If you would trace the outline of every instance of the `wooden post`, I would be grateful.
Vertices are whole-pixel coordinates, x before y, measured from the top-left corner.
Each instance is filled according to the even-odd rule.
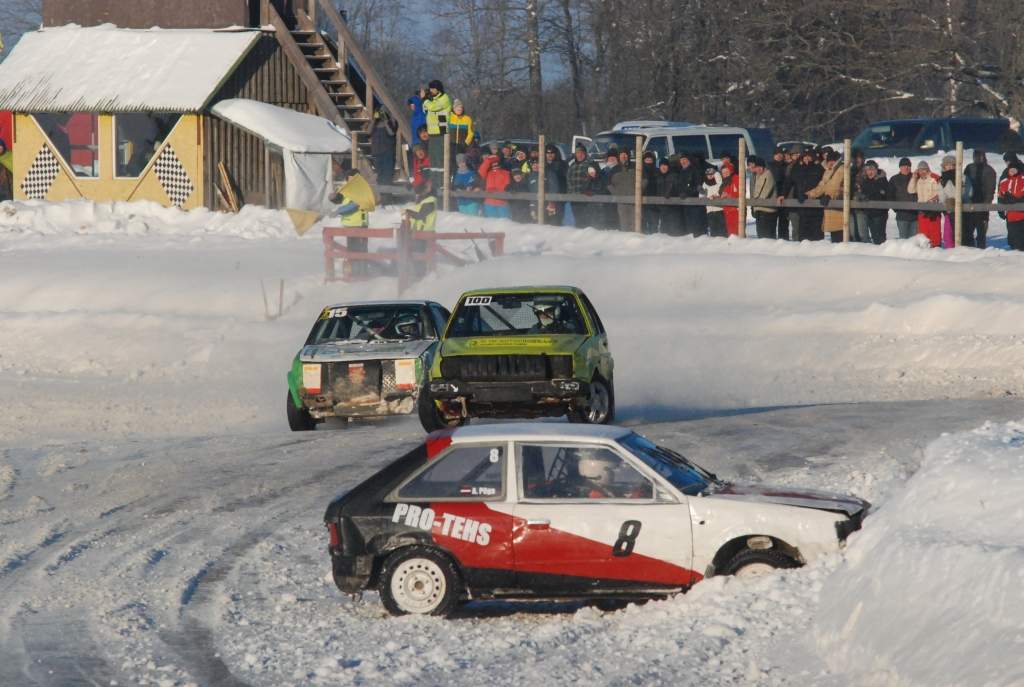
[[[546,173],[546,152],[545,134],[540,134],[538,138],[539,156],[539,169],[537,199],[537,223],[543,225],[546,219],[545,185]]]
[[[270,167],[270,156],[269,149],[266,143],[264,141],[264,158],[263,162],[264,170],[264,191],[265,199],[264,206],[269,209],[273,209],[271,194]]]
[[[843,147],[844,151],[842,161],[844,166],[843,181],[843,242],[846,243],[850,241],[849,228],[850,222],[851,180],[850,174],[851,154],[851,139],[844,139]]]
[[[643,167],[642,163],[643,147],[643,137],[639,135],[635,137],[635,155],[634,162],[635,180],[634,195],[635,199],[634,216],[634,232],[642,232],[643,197],[642,196],[642,177]]]
[[[358,169],[358,144],[359,132],[354,131],[350,131],[351,135],[351,165],[352,169]]]
[[[450,210],[451,190],[451,159],[450,134],[446,131],[443,138],[444,151],[443,152],[443,184],[442,207],[443,211],[447,212]]]
[[[374,121],[375,108],[374,107],[374,97],[373,84],[370,82],[366,82],[366,99],[364,105],[367,111],[370,122]]]
[[[736,172],[738,176],[738,214],[737,231],[740,238],[746,238],[746,212],[747,208],[746,201],[746,154],[747,154],[745,138],[741,137],[739,140],[738,157],[737,161],[738,165]]]
[[[308,0],[307,5],[307,12],[311,22],[314,31],[318,30],[317,29],[317,0]]]
[[[962,244],[963,218],[963,203],[962,199],[963,179],[963,145],[962,141],[957,141],[955,153],[956,161],[955,183],[956,191],[954,213],[954,246],[959,248]]]

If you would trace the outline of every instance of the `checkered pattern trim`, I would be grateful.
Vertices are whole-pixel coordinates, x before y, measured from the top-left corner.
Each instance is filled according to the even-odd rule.
[[[173,205],[180,207],[184,204],[194,191],[194,185],[172,147],[168,143],[161,151],[154,165],[155,172],[165,192]]]
[[[37,154],[21,184],[21,191],[27,199],[44,200],[60,171],[60,163],[48,146],[44,144]]]

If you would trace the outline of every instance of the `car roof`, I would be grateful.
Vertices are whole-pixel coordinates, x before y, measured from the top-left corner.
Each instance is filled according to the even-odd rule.
[[[436,302],[427,300],[367,300],[363,301],[352,301],[333,304],[325,307],[333,308],[348,307],[371,306],[408,305],[425,305],[436,304]]]
[[[445,431],[451,438],[453,443],[485,441],[533,440],[538,441],[577,441],[584,439],[617,440],[632,434],[633,430],[623,427],[611,425],[595,425],[543,422],[516,422],[465,426]]]
[[[868,124],[866,128],[881,125],[905,123],[913,123],[936,122],[946,121],[964,123],[1008,122],[1008,119],[1001,117],[926,117],[922,118],[890,119],[874,121]]]
[[[563,293],[582,294],[582,292],[578,287],[566,285],[533,285],[529,286],[485,288],[467,291],[462,294],[463,297],[468,296],[497,294],[520,293],[550,293],[548,292]]]
[[[598,133],[595,137],[609,135],[639,135],[650,137],[661,135],[702,135],[729,134],[749,132],[753,127],[712,126],[701,125],[692,125],[683,127],[648,127],[626,130],[609,130]]]

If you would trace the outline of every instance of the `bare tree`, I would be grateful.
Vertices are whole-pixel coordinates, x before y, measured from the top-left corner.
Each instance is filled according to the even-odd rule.
[[[0,32],[4,45],[4,50],[0,54],[0,61],[8,55],[23,33],[36,29],[41,24],[42,0],[3,0],[0,4]]]

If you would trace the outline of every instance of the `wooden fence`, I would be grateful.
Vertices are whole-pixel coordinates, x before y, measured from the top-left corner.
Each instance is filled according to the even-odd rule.
[[[544,188],[546,161],[543,153],[545,137],[540,135],[538,143],[541,153],[539,160],[538,189],[536,193],[508,193],[456,191],[451,188],[451,149],[446,135],[444,168],[446,181],[441,190],[441,206],[444,211],[450,211],[453,198],[535,201],[540,209],[549,201],[590,204],[625,204],[634,206],[634,232],[642,232],[643,207],[648,206],[699,206],[738,207],[740,218],[745,218],[747,208],[823,208],[818,199],[803,201],[788,199],[783,201],[746,198],[746,175],[740,172],[746,168],[746,147],[744,138],[739,139],[738,171],[739,197],[724,199],[694,198],[665,198],[642,194],[642,174],[637,174],[633,196],[590,195],[546,192]],[[851,198],[850,159],[850,139],[844,140],[844,155],[840,163],[844,166],[843,198],[832,200],[829,207],[836,210],[835,204],[841,203],[843,215],[843,242],[849,241],[851,210],[877,209],[949,212],[953,215],[956,247],[962,245],[963,214],[972,212],[1013,211],[1024,211],[1024,204],[964,203],[961,199],[963,184],[963,146],[959,141],[956,145],[956,199],[953,209],[943,203],[933,203],[855,200]],[[414,195],[407,186],[381,185],[378,189],[383,193],[399,197],[408,197]],[[643,137],[636,136],[636,160],[642,160]],[[739,236],[745,237],[745,221],[739,221],[738,226]],[[545,213],[538,212],[537,223],[545,224]]]

